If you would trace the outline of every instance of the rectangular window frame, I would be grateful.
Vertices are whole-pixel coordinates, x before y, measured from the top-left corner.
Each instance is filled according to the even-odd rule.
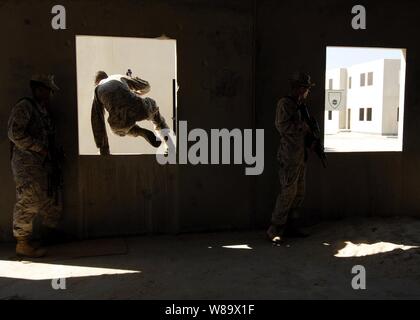
[[[366,85],[366,75],[367,74],[363,73],[361,74],[360,75],[360,87],[365,87]]]
[[[373,86],[374,80],[374,74],[373,72],[369,72],[367,75],[367,86]]]
[[[365,120],[365,108],[359,108],[359,122],[364,122]]]
[[[372,122],[373,114],[373,108],[367,108],[366,111],[366,121],[371,122]]]

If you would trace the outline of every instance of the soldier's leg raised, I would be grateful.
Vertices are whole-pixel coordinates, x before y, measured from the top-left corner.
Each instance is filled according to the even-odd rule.
[[[151,131],[140,127],[141,126],[136,125],[132,127],[128,133],[129,136],[138,137],[142,137],[148,141],[153,147],[157,148],[161,145],[161,141],[157,139],[155,134]]]
[[[151,115],[150,119],[154,125],[155,127],[155,131],[160,140],[165,143],[166,147],[166,151],[167,153],[171,152],[175,152],[176,146],[175,148],[176,139],[174,133],[170,129],[164,117],[163,117],[158,109],[155,113]]]
[[[163,133],[162,134],[162,130],[166,130],[170,128],[169,127],[165,119],[161,114],[159,108],[154,100],[150,98],[146,98],[142,100],[144,109],[146,113],[147,120],[151,121],[154,125],[155,133],[157,134],[161,141],[166,141],[168,135]]]
[[[166,122],[165,118],[161,115],[159,110],[152,116],[151,120],[155,126],[155,130],[160,130],[169,129],[169,127]]]

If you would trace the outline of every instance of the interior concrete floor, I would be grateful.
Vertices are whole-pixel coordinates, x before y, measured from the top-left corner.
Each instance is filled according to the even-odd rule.
[[[420,299],[420,248],[420,220],[392,218],[388,219],[355,219],[321,223],[305,230],[311,234],[310,238],[291,240],[283,247],[274,247],[266,240],[264,231],[191,234],[172,236],[147,236],[132,238],[100,240],[77,243],[53,248],[51,257],[34,262],[13,261],[13,244],[0,245],[0,299],[206,299],[269,299]],[[351,285],[354,276],[351,272],[354,265],[363,265],[366,270],[366,290],[354,290]],[[50,279],[66,275],[66,290],[54,290]],[[82,257],[85,252],[92,257]]]

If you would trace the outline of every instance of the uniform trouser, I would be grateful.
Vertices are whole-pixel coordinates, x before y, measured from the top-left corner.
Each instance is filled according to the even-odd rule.
[[[276,226],[284,228],[289,219],[297,219],[299,216],[299,212],[303,204],[305,196],[305,186],[306,168],[304,164],[287,168],[281,168],[279,172],[280,184],[280,192],[278,196],[272,218],[272,224]]]
[[[55,228],[58,224],[61,210],[60,206],[56,205],[54,199],[49,198],[47,194],[48,182],[46,174],[36,179],[32,179],[24,183],[19,184],[16,188],[17,196],[17,201],[14,209],[13,222],[13,230],[15,238],[27,238],[31,236],[33,231],[33,221],[39,215],[42,219],[42,224],[48,227]]]
[[[154,115],[150,117],[150,119],[153,123],[155,127],[155,130],[158,130],[167,129],[168,127],[165,120],[161,115],[159,111],[157,111]],[[138,125],[133,125],[127,133],[128,137],[129,136],[137,137],[140,136],[144,137],[147,136],[147,131],[150,131],[149,130],[142,128]]]
[[[140,136],[145,137],[149,131],[149,130],[142,128],[135,123],[146,120],[150,121],[154,124],[155,130],[159,131],[160,130],[169,128],[164,118],[160,113],[159,109],[156,105],[156,103],[153,99],[147,98],[144,99],[137,96],[130,96],[131,100],[130,101],[132,109],[127,115],[121,116],[110,117],[109,122],[114,133],[120,136],[127,136],[125,135],[136,137]],[[120,118],[126,119],[123,122]]]

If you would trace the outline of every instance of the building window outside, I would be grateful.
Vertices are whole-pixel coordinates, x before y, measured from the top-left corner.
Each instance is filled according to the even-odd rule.
[[[367,119],[365,120],[369,121],[372,121],[372,108],[367,108]]]
[[[360,75],[360,86],[363,87],[366,85],[366,73],[365,75],[364,73]]]
[[[373,84],[373,72],[369,72],[368,75],[368,86],[372,86]]]
[[[325,149],[327,153],[366,152],[402,152],[404,143],[403,139],[404,109],[399,102],[404,102],[407,59],[407,49],[356,47],[327,47],[325,87],[325,118],[324,137]],[[334,97],[339,95],[340,90],[344,110],[337,112],[331,107]],[[379,95],[372,91],[378,91]],[[344,87],[339,84],[343,83]]]
[[[351,128],[351,110],[349,107],[348,112],[348,119],[347,119],[348,121],[347,126],[348,124],[347,129],[350,130]]]
[[[365,109],[364,108],[360,108],[359,111],[359,121],[364,121],[364,117],[365,111],[364,113]]]

